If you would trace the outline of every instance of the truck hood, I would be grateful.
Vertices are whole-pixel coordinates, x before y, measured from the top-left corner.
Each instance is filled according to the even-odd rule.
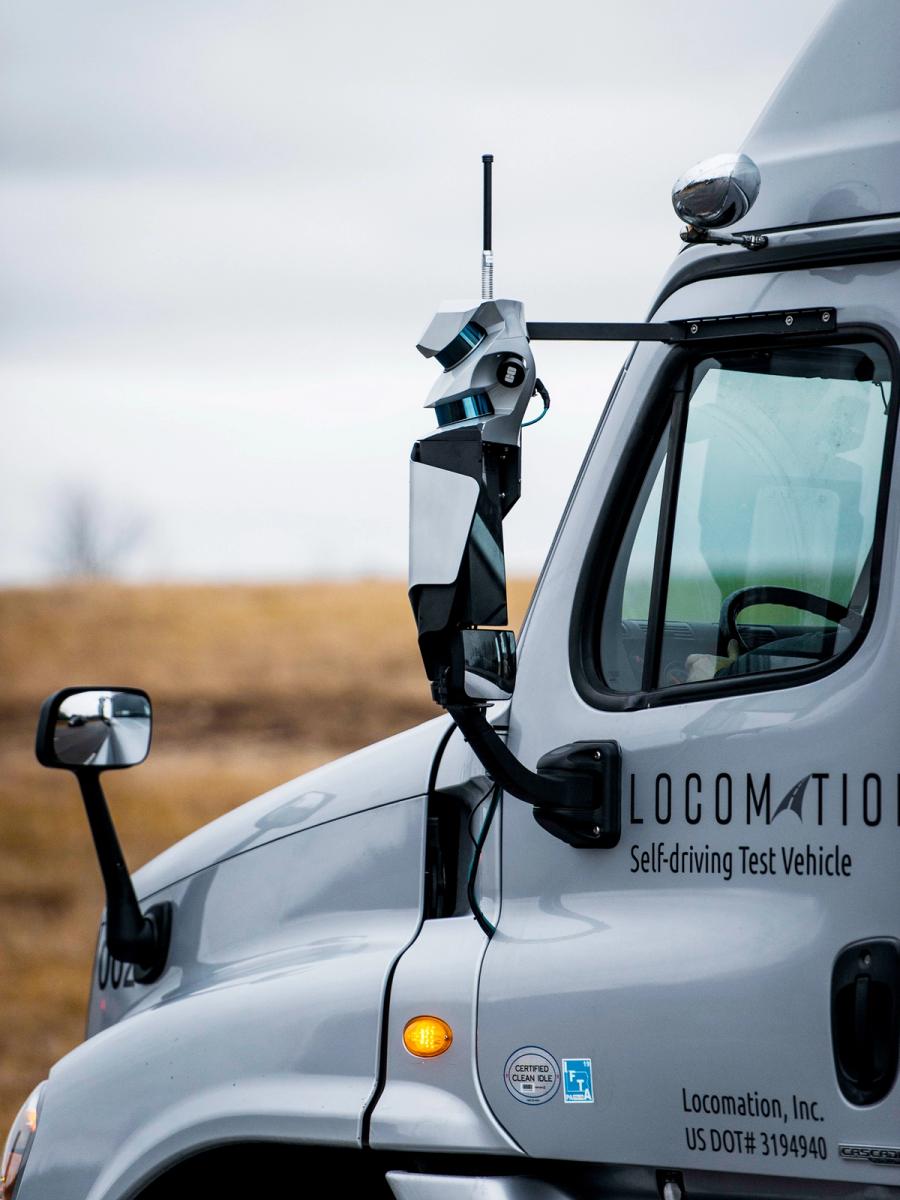
[[[176,844],[142,867],[134,876],[135,890],[142,900],[207,867],[279,838],[362,811],[425,793],[432,756],[449,719],[440,717],[342,758],[288,782],[223,815]]]

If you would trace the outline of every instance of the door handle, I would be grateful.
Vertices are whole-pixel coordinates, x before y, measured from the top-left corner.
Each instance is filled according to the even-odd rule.
[[[900,942],[891,938],[876,938],[850,944],[841,951],[836,960],[832,978],[832,1034],[835,1065],[839,1084],[844,1095],[851,1103],[862,1106],[873,1104],[884,1098],[891,1089],[896,1078],[900,1045]]]

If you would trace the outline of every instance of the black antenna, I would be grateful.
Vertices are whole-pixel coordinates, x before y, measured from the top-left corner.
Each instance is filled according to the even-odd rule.
[[[482,262],[482,300],[488,300],[493,299],[493,265],[492,242],[492,174],[493,154],[483,154],[482,158],[483,168],[483,239]]]

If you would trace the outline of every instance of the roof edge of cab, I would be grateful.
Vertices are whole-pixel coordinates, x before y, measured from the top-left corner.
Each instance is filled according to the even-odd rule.
[[[648,314],[650,321],[670,296],[687,285],[700,281],[732,276],[834,267],[900,260],[900,213],[878,218],[854,219],[810,228],[785,230],[770,237],[767,248],[752,251],[739,247],[724,248],[707,245],[690,247],[678,255],[661,282]]]

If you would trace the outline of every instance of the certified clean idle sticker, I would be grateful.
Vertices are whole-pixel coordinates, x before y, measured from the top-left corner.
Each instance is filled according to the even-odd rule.
[[[558,1091],[560,1079],[559,1067],[555,1060],[547,1051],[535,1046],[526,1046],[515,1051],[507,1060],[504,1071],[504,1079],[507,1089],[514,1098],[520,1102],[534,1105],[548,1102]]]

